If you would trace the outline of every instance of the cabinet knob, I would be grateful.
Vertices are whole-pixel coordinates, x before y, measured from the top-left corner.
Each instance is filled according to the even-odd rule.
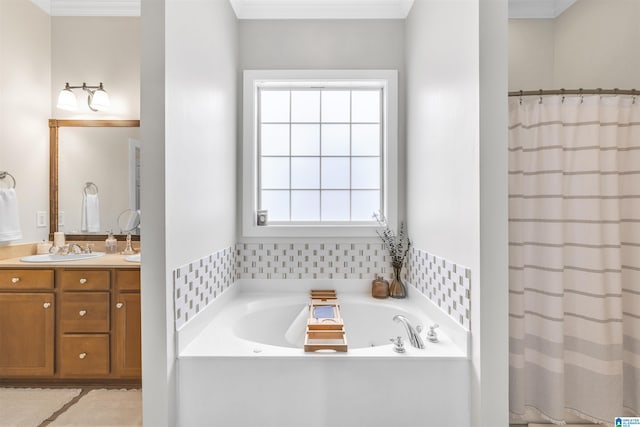
[[[12,283],[15,284],[19,282],[20,280],[20,278],[18,277],[13,277],[11,280]]]
[[[81,310],[80,309],[79,314],[81,317],[86,315],[87,313],[87,311],[85,310]]]
[[[79,356],[80,359],[85,359],[87,357],[87,353],[83,352],[84,353],[80,353]]]
[[[43,308],[48,309],[51,305],[51,303],[47,302],[43,304]]]
[[[85,278],[81,278],[79,281],[80,284],[86,284],[88,280]]]
[[[119,310],[121,308],[125,305],[124,304],[120,302],[121,303],[117,303],[116,306]]]

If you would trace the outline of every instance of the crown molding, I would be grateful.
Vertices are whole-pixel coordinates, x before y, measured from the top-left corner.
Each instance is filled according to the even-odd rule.
[[[140,16],[141,4],[141,0],[30,0],[36,5],[47,13],[52,16]]]
[[[229,0],[236,14],[239,19],[405,19],[415,0]],[[51,16],[140,16],[141,0],[31,0],[31,2]],[[576,0],[509,0],[509,18],[520,19],[555,19],[567,9],[574,4]]]
[[[555,19],[567,9],[574,4],[576,0],[509,0],[509,18],[518,19]]]
[[[405,19],[415,0],[278,0],[229,0],[235,12],[238,19]]]
[[[49,15],[51,15],[51,0],[31,0],[31,2],[42,10]]]

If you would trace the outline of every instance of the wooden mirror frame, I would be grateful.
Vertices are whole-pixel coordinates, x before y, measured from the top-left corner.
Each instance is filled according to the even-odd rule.
[[[50,174],[49,181],[50,217],[49,224],[50,228],[49,239],[52,240],[54,231],[58,230],[58,179],[59,131],[59,127],[140,127],[140,120],[67,120],[49,119],[50,147],[50,166],[49,170]],[[103,240],[108,236],[105,234],[66,234],[67,240],[84,241]],[[126,235],[116,235],[117,240],[124,240]],[[132,235],[132,240],[140,240],[140,235]]]

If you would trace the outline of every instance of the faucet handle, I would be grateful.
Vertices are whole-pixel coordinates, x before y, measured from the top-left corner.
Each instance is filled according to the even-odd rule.
[[[405,351],[404,344],[403,340],[401,336],[399,336],[395,339],[390,337],[390,341],[394,344],[394,351],[398,353],[404,353]]]
[[[434,343],[439,341],[437,334],[434,330],[440,326],[437,324],[433,324],[435,325],[430,326],[426,336],[429,341],[434,342]]]
[[[88,254],[92,253],[92,250],[95,245],[96,244],[90,243],[86,243],[85,247],[83,249],[83,253],[87,253]]]

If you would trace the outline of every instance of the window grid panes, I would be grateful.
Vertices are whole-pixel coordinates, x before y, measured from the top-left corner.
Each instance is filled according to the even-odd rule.
[[[382,211],[383,190],[382,143],[383,122],[382,88],[356,88],[345,87],[328,89],[284,88],[260,88],[258,92],[258,207],[269,211],[269,223],[290,223],[371,222],[373,212]]]

